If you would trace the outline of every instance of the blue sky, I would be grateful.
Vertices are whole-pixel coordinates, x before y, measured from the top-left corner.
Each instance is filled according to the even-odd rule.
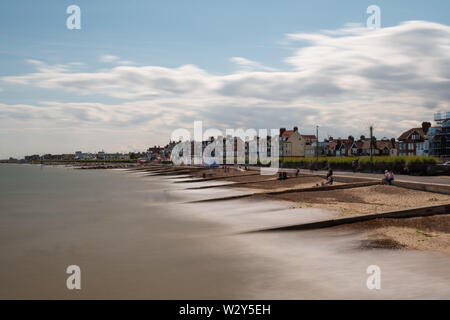
[[[259,0],[235,1],[141,1],[137,0],[123,1],[114,0],[102,1],[60,1],[17,1],[0,1],[0,78],[28,75],[36,73],[36,63],[30,63],[30,59],[51,66],[71,66],[68,75],[75,73],[108,73],[118,66],[138,68],[148,66],[166,68],[170,71],[185,65],[192,65],[212,76],[233,76],[238,68],[232,57],[242,57],[265,67],[261,71],[276,70],[282,72],[293,71],[293,66],[288,60],[300,49],[311,45],[302,41],[293,42],[287,38],[288,34],[312,34],[327,30],[337,30],[350,23],[358,23],[364,26],[367,18],[366,9],[369,5],[376,4],[381,8],[382,28],[394,28],[406,21],[427,21],[446,26],[450,24],[450,2],[433,0],[429,1],[345,1],[263,1]],[[125,103],[149,101],[149,94],[133,97],[89,90],[74,90],[54,84],[43,86],[29,82],[19,85],[15,82],[3,81],[0,85],[0,103],[12,108],[16,105],[35,105],[47,101],[65,103],[117,105]],[[91,149],[100,148],[138,149],[153,143],[164,143],[170,131],[156,130],[146,133],[139,131],[146,138],[135,144],[108,144],[107,132],[95,143],[69,136],[63,142],[51,140],[50,129],[61,130],[62,125],[54,128],[45,123],[46,116],[40,115],[41,125],[34,124],[34,134],[40,137],[39,142],[34,144],[19,131],[20,125],[29,126],[28,120],[21,121],[16,117],[17,133],[10,133],[9,138],[17,142],[26,141],[22,150],[9,143],[9,149],[0,150],[0,157],[10,154],[23,155],[25,147],[36,146],[33,151],[70,151],[67,143],[74,143],[74,147]],[[112,136],[116,133],[129,138],[133,132],[124,133],[122,127],[117,127],[110,121],[105,127],[83,124],[69,124],[77,128],[86,127],[79,135],[85,137],[95,130],[109,130]],[[67,30],[66,25],[66,9],[71,3],[81,7],[81,30]],[[344,129],[326,120],[327,133],[335,135],[345,135]],[[353,101],[354,96],[348,94],[321,104],[342,102],[346,99]],[[390,125],[382,123],[382,135],[397,134],[399,130],[385,130]],[[248,108],[245,101],[239,102],[233,101],[229,106]],[[280,121],[274,125],[296,125],[296,121]],[[445,102],[428,102],[446,108]],[[311,130],[315,124],[305,125],[305,130]],[[362,128],[348,134],[356,134],[363,132]],[[273,125],[267,121],[258,124],[268,126]],[[314,115],[314,107],[305,117]],[[29,118],[26,112],[21,115],[22,119]],[[267,113],[276,113],[271,106]],[[420,97],[428,101],[433,97]],[[76,114],[91,112],[85,110]],[[247,127],[253,124],[243,122]],[[172,129],[176,123],[169,123]]]
[[[366,8],[373,3],[382,8],[382,27],[392,26],[406,20],[423,20],[449,24],[450,18],[450,2],[441,0],[421,1],[400,0],[388,1],[360,1],[356,0],[328,1],[321,0],[311,1],[287,0],[280,1],[248,0],[244,1],[236,0],[151,1],[139,0],[122,1],[118,0],[72,1],[51,0],[29,1],[1,1],[0,21],[1,47],[1,75],[9,75],[31,70],[24,62],[25,59],[44,59],[48,62],[60,63],[80,61],[96,66],[98,56],[107,52],[138,63],[174,67],[184,64],[191,63],[215,73],[230,72],[234,66],[229,61],[229,57],[241,56],[280,68],[285,67],[281,59],[289,54],[290,47],[281,45],[280,41],[286,33],[315,31],[323,29],[336,29],[349,22],[363,23],[367,20]],[[69,31],[65,25],[67,15],[64,10],[72,3],[80,6],[82,13],[82,31]]]

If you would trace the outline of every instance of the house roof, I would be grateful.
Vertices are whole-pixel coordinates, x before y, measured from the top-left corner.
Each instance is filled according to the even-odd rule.
[[[398,140],[407,140],[412,133],[417,132],[423,139],[425,136],[425,135],[422,128],[413,128],[401,134]]]
[[[352,144],[351,140],[345,139],[336,139],[338,140],[333,140],[335,141],[337,146],[336,147],[339,151],[342,147],[346,147],[344,148],[348,149],[350,148]]]
[[[304,139],[316,139],[316,136],[314,135],[302,135],[300,136]]]
[[[384,149],[386,148],[390,150],[391,149],[396,147],[394,145],[393,147],[391,141],[383,140],[379,140],[381,141],[376,141],[376,143],[374,146],[375,149]],[[368,140],[363,143],[362,144],[361,149],[366,150],[370,149],[370,140]]]
[[[364,144],[364,142],[362,141],[355,141],[356,146],[358,149],[362,149]]]
[[[376,144],[377,149],[385,149],[385,148],[389,149],[389,150],[393,148],[391,141],[387,141],[381,140],[383,141],[377,141]]]
[[[283,132],[282,137],[290,138],[290,137],[294,132],[294,130],[287,130]]]

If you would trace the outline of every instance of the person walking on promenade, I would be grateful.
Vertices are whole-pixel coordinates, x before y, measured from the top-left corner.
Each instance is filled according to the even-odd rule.
[[[333,170],[330,168],[329,167],[326,177],[327,182],[326,182],[321,185],[332,185],[334,181],[333,174]]]

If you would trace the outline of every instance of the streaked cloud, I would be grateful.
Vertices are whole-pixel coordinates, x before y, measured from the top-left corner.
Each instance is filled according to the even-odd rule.
[[[238,66],[243,70],[248,71],[276,71],[277,69],[265,66],[258,62],[254,61],[241,57],[233,57],[229,60],[234,63]]]
[[[105,63],[109,63],[117,61],[120,59],[118,56],[110,55],[111,54],[107,54],[100,56],[99,61]]]

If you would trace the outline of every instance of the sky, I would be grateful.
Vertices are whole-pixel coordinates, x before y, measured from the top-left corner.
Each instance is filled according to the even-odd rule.
[[[372,124],[376,138],[397,137],[404,131],[432,119],[435,112],[450,111],[450,1],[381,1],[349,0],[335,1],[193,0],[189,1],[45,0],[2,0],[0,4],[0,158],[19,157],[29,154],[88,152],[142,151],[153,145],[166,144],[174,130],[180,128],[192,129],[194,121],[202,121],[204,128],[264,129],[298,126],[301,133],[313,135],[318,124],[320,138],[367,135]],[[381,29],[368,29],[366,8],[375,4],[381,9]],[[80,7],[81,29],[68,29],[66,8],[72,4]]]

